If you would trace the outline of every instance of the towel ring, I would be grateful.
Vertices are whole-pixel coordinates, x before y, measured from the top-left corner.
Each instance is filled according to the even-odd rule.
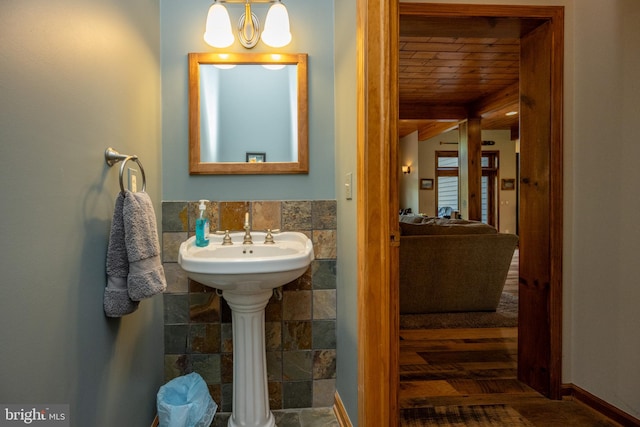
[[[122,161],[119,174],[119,181],[121,192],[125,192],[123,181],[123,176],[125,168],[126,163],[131,160],[136,162],[139,166],[142,177],[142,187],[141,191],[145,191],[146,187],[146,178],[145,174],[144,169],[139,159],[136,155],[125,155],[121,154],[117,151],[110,147],[105,150],[105,161],[109,167],[113,166],[117,163]]]

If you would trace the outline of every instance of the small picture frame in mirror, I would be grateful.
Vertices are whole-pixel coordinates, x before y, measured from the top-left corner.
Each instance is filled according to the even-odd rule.
[[[246,162],[249,163],[262,163],[266,162],[266,153],[264,152],[247,152],[246,155]]]

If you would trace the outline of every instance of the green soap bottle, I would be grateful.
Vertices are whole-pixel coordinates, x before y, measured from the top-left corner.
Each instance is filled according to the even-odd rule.
[[[206,218],[205,214],[206,204],[207,200],[199,200],[200,206],[199,204],[200,213],[199,218],[196,219],[196,226],[195,230],[196,236],[196,246],[201,247],[205,247],[209,245],[209,237],[210,227],[208,218]]]

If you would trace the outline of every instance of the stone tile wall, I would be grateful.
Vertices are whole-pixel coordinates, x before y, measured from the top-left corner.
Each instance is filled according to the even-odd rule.
[[[267,307],[265,315],[266,326],[267,368],[271,409],[325,407],[333,405],[336,368],[336,200],[316,200],[312,201],[277,201],[209,202],[207,212],[213,230],[242,230],[245,212],[250,212],[251,225],[253,230],[277,229],[303,232],[312,239],[316,258],[307,272],[299,279],[284,286],[281,301],[273,296]],[[197,201],[185,202],[164,201],[162,205],[162,233],[163,261],[168,287],[164,295],[165,351],[165,380],[169,380],[193,371],[198,372],[207,382],[212,396],[222,412],[230,412],[232,403],[232,333],[230,308],[214,290],[189,279],[176,262],[179,244],[194,233],[198,205]]]

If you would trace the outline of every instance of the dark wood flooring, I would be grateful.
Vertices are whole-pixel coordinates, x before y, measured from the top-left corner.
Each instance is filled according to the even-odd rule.
[[[400,409],[408,408],[438,406],[494,405],[501,404],[511,407],[534,426],[555,427],[578,426],[582,427],[618,425],[581,403],[569,398],[559,401],[549,400],[516,379],[517,375],[517,328],[495,328],[481,329],[466,329],[400,330]]]
[[[534,426],[549,427],[579,426],[584,427],[618,425],[580,402],[567,398],[561,401],[551,401],[517,380],[517,328],[449,329],[400,330],[400,409],[410,408],[448,406],[489,405],[503,404],[512,408]],[[503,291],[517,296],[518,283],[519,251],[516,249]]]

